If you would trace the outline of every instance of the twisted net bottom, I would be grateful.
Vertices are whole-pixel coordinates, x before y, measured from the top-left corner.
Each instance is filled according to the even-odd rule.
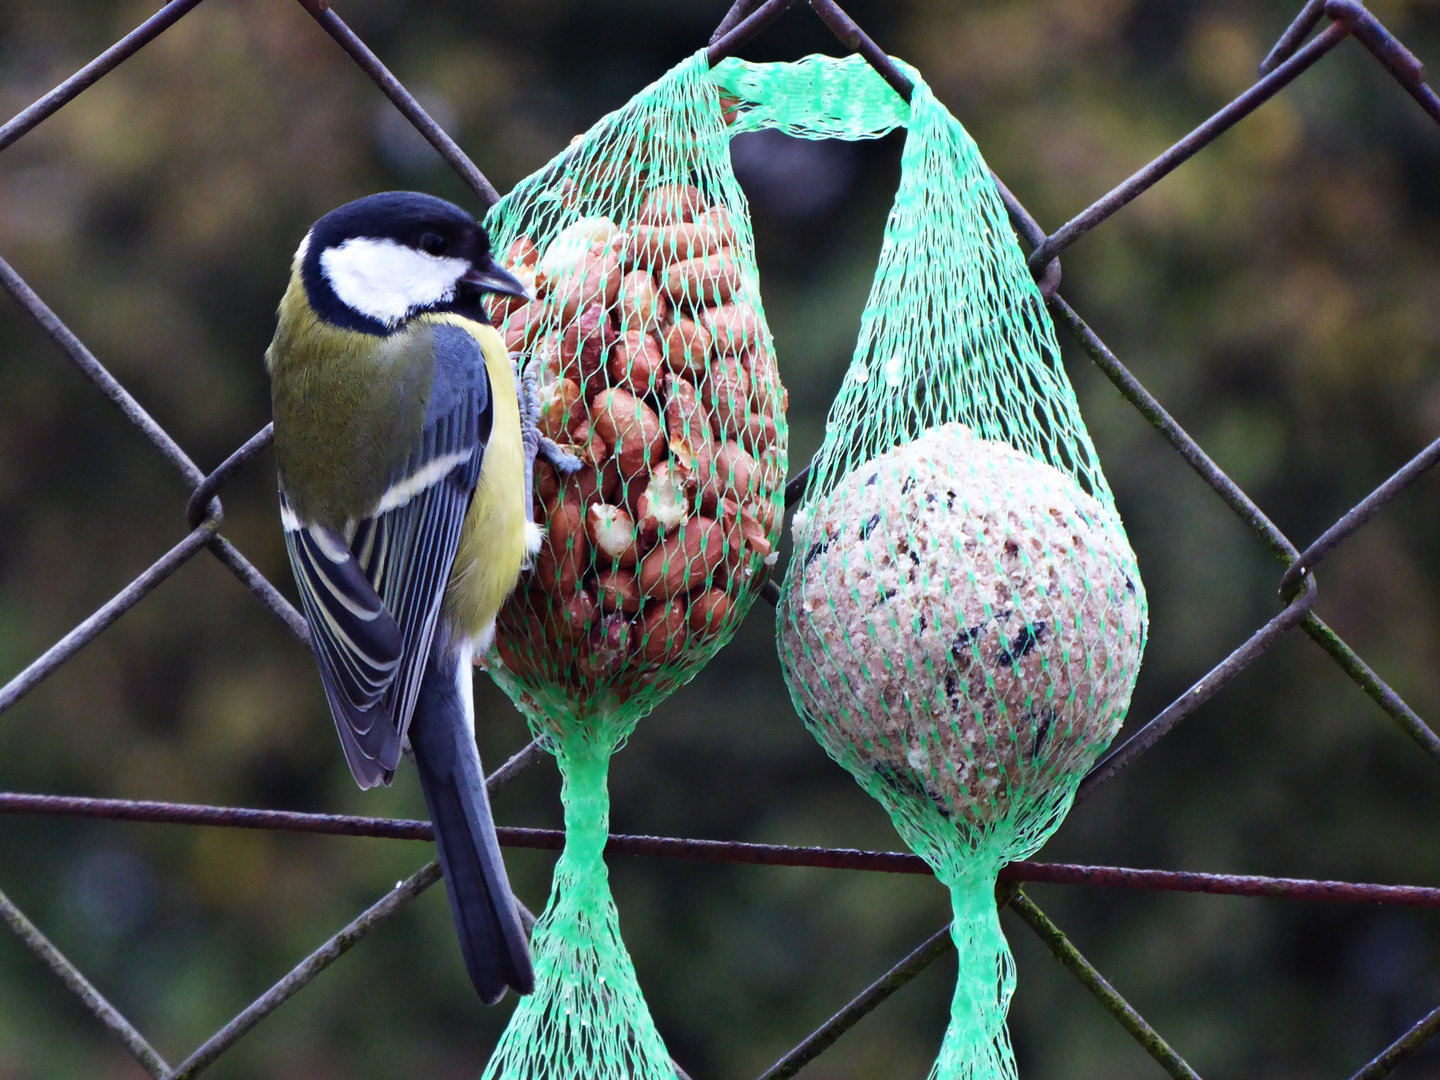
[[[536,924],[531,941],[537,980],[535,992],[521,1000],[484,1074],[484,1080],[674,1080],[675,1072],[639,988],[633,965],[623,943],[603,857],[609,825],[608,765],[613,746],[576,737],[554,747],[561,771],[566,843],[555,869],[550,901]]]
[[[957,983],[951,1007],[951,1018],[929,1080],[1015,1080],[1017,1072],[1005,1020],[1016,983],[1015,964],[1000,925],[994,893],[996,881],[992,872],[962,877],[950,885],[954,919],[951,932],[959,960]]]

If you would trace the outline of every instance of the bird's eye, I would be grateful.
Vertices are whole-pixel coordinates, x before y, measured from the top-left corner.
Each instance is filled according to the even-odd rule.
[[[448,246],[446,240],[438,234],[431,232],[427,232],[421,235],[419,242],[420,248],[431,255],[438,256],[443,254]]]

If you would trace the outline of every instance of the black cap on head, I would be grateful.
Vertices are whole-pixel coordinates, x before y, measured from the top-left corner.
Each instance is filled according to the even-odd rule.
[[[359,199],[331,211],[317,221],[311,231],[311,251],[337,246],[351,238],[387,239],[434,255],[451,255],[475,262],[490,253],[489,238],[483,227],[467,212],[453,203],[423,193],[399,191],[379,193]]]

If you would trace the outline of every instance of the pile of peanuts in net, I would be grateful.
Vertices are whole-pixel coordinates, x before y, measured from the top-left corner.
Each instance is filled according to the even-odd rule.
[[[691,663],[733,623],[775,559],[785,468],[785,397],[755,289],[733,253],[736,231],[726,208],[708,205],[695,187],[670,185],[650,189],[632,225],[623,229],[607,217],[583,217],[556,234],[541,251],[528,236],[511,244],[505,265],[534,290],[533,302],[496,297],[491,318],[539,381],[542,433],[580,457],[582,470],[564,478],[543,460],[536,464],[535,519],[547,532],[532,575],[500,615],[497,640],[501,660],[514,676],[562,682],[583,692],[604,682],[622,694]]]

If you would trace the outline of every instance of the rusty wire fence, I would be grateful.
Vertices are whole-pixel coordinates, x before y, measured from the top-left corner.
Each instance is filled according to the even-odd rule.
[[[1177,143],[1048,235],[1000,182],[1002,196],[1053,316],[1125,398],[1278,558],[1280,612],[1097,765],[1080,787],[1077,804],[1138,757],[1292,630],[1304,631],[1439,766],[1440,738],[1315,612],[1317,566],[1440,459],[1440,438],[1402,467],[1302,551],[1274,525],[1111,352],[1059,293],[1059,255],[1353,36],[1438,125],[1440,98],[1425,82],[1422,64],[1357,0],[1309,0],[1263,62],[1258,81]],[[0,713],[12,706],[188,561],[206,550],[232,572],[305,646],[309,639],[303,618],[222,533],[221,489],[270,444],[268,425],[207,475],[138,403],[2,257],[0,283],[88,379],[138,428],[190,488],[184,537],[127,586],[0,689]],[[1440,908],[1438,888],[1017,861],[1002,872],[997,898],[1031,928],[1046,947],[1170,1076],[1196,1078],[1195,1071],[1102,976],[1022,890],[1027,882]],[[434,860],[382,896],[178,1064],[172,1066],[2,892],[0,918],[157,1080],[195,1077],[352,947],[441,878]],[[428,822],[23,793],[0,793],[0,812],[405,839],[430,839]],[[606,849],[614,854],[888,873],[929,874],[919,857],[895,853],[615,835]],[[470,159],[323,0],[299,0],[303,7],[373,81],[487,207],[499,199],[496,190]],[[789,1078],[836,1043],[852,1026],[952,947],[943,926],[764,1073],[761,1080]],[[24,136],[199,5],[202,0],[172,0],[151,18],[0,128],[0,151]],[[735,51],[800,0],[738,0],[717,27],[708,47],[712,64]],[[834,0],[808,0],[808,6],[848,50],[858,52],[907,100],[913,88],[886,55]],[[1354,1074],[1353,1080],[1384,1077],[1440,1031],[1440,1005]],[[500,827],[500,842],[507,846],[559,849],[564,835],[552,830]],[[533,742],[488,778],[492,793],[541,758],[543,751]],[[803,469],[787,487],[787,503],[796,502],[806,483]],[[779,591],[772,581],[763,592],[773,602]]]

